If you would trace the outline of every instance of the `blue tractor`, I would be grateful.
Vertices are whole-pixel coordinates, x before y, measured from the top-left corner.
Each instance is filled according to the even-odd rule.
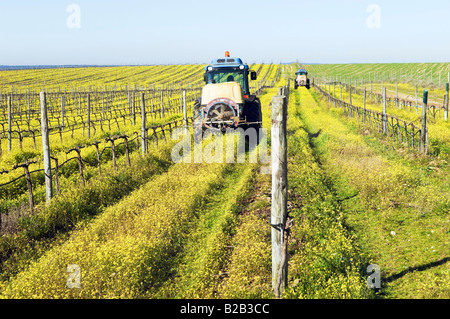
[[[195,102],[193,114],[194,126],[202,127],[203,130],[209,129],[225,131],[227,128],[248,127],[260,128],[262,124],[261,104],[259,98],[250,93],[249,84],[249,75],[251,80],[257,80],[257,75],[255,71],[249,70],[249,66],[242,62],[241,58],[231,58],[227,50],[224,58],[213,60],[211,64],[205,67],[204,79],[205,85],[202,90],[202,96]]]
[[[296,89],[300,86],[305,86],[308,90],[310,87],[310,79],[306,76],[308,76],[308,72],[304,69],[299,69],[296,73],[296,78],[294,81],[294,88]]]

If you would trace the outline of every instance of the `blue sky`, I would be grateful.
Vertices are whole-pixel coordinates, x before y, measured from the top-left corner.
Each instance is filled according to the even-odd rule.
[[[297,60],[307,63],[421,62],[450,62],[450,0],[409,1],[399,0],[277,0],[178,1],[168,0],[155,1],[129,0],[125,1],[109,0],[0,0],[0,65],[97,64],[156,64],[207,63],[214,58],[221,57],[226,50],[248,62],[289,62]],[[67,9],[72,3],[80,7],[80,28],[68,28],[67,21],[71,15]],[[379,28],[369,27],[367,21],[373,17],[374,11],[366,12],[371,3],[377,5],[379,10]]]

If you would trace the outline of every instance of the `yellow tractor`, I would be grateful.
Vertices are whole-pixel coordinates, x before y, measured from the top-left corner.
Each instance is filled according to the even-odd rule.
[[[308,90],[310,87],[310,81],[308,77],[307,78],[308,73],[305,69],[301,69],[296,72],[296,78],[294,81],[294,88],[296,89],[300,86],[305,86]]]

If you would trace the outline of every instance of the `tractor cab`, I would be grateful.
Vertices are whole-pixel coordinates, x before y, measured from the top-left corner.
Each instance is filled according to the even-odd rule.
[[[307,76],[308,74],[308,73],[305,69],[301,69],[297,71],[296,74],[297,76],[302,75]]]
[[[205,67],[205,71],[204,78],[206,84],[213,84],[231,82],[237,82],[241,86],[244,95],[250,95],[249,88],[249,82],[248,77],[250,73],[251,80],[256,80],[257,78],[256,72],[249,70],[248,64],[244,64],[240,58],[230,58],[227,51],[225,58],[221,58],[213,60],[210,65]]]

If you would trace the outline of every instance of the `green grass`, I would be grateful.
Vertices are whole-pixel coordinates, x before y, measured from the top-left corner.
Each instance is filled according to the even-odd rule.
[[[238,215],[243,207],[241,203],[255,185],[253,183],[257,165],[249,165],[235,164],[230,167],[230,171],[220,187],[204,198],[205,205],[197,210],[197,219],[192,224],[192,228],[182,251],[172,265],[174,271],[171,277],[155,295],[159,298],[219,298],[219,289],[223,280],[223,276],[233,250],[231,245],[239,220]]]
[[[260,174],[256,176],[252,194],[247,200],[243,210],[241,212],[235,234],[232,239],[231,243],[232,247],[232,253],[230,257],[230,261],[226,269],[228,275],[224,280],[219,289],[219,297],[228,299],[232,298],[245,299],[273,298],[271,282],[272,271],[271,256],[271,230],[268,224],[270,213],[271,202],[270,198],[271,176]]]
[[[437,158],[433,156],[419,156],[397,143],[375,133],[362,135],[367,130],[354,121],[342,116],[342,110],[332,108],[315,92],[303,92],[306,96],[310,95],[315,99],[307,104],[302,113],[306,122],[317,130],[321,129],[321,133],[313,142],[318,151],[324,167],[333,184],[339,198],[347,198],[342,203],[346,223],[355,235],[362,250],[370,256],[371,263],[380,265],[382,273],[382,288],[377,296],[387,298],[449,298],[448,245],[450,189],[448,179],[448,166],[444,163],[436,163]],[[348,199],[351,194],[357,195]]]
[[[288,166],[288,172],[292,206],[291,215],[294,219],[290,249],[291,255],[289,265],[289,284],[286,293],[286,298],[369,298],[373,295],[366,285],[364,272],[368,262],[367,258],[359,248],[353,235],[348,231],[344,214],[339,201],[339,197],[326,171],[322,166],[322,149],[315,144],[320,140],[323,146],[327,138],[322,136],[320,129],[311,124],[305,114],[305,110],[309,109],[314,101],[311,96],[304,96],[308,92],[305,88],[291,92],[288,127],[288,147],[290,155]],[[314,110],[310,112],[315,115]]]

